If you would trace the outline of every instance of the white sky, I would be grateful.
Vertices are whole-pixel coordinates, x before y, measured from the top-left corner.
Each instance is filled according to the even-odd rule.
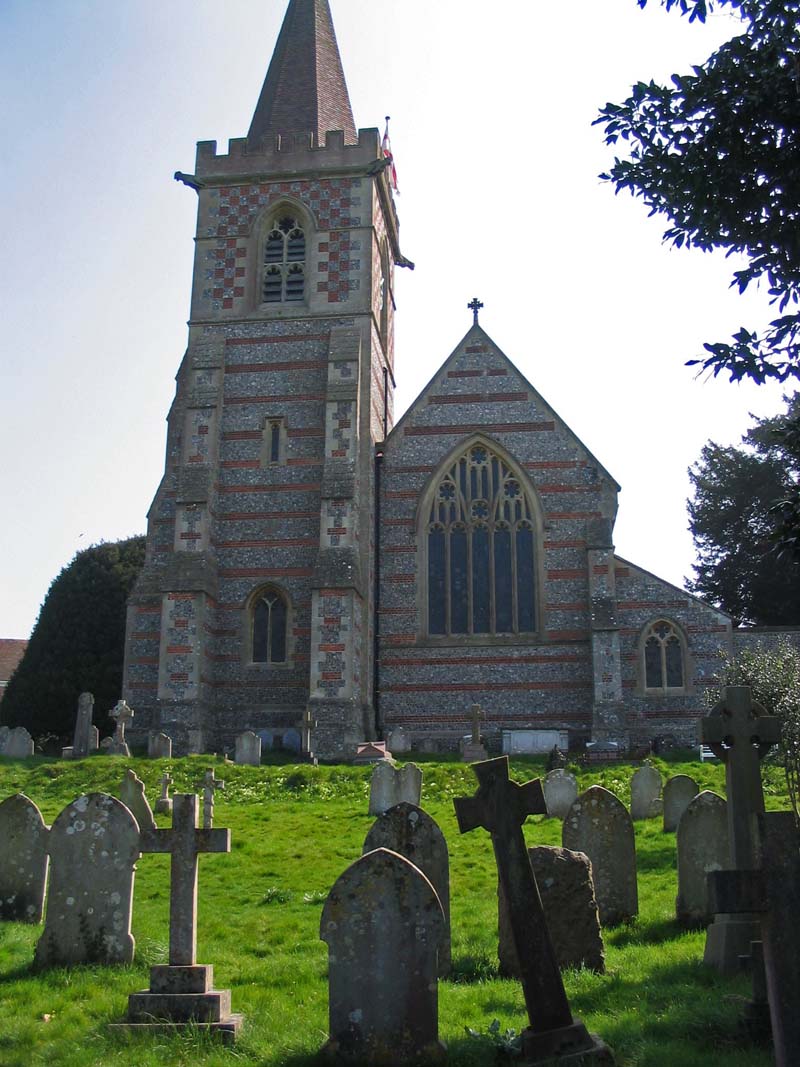
[[[613,159],[592,119],[603,102],[623,100],[632,83],[686,70],[732,34],[728,16],[713,17],[705,28],[633,0],[495,0],[330,0],[357,126],[380,126],[388,113],[400,183],[401,245],[418,269],[398,272],[397,361],[398,417],[470,327],[467,302],[476,294],[485,303],[480,323],[623,487],[615,536],[618,553],[678,584],[691,572],[693,553],[686,517],[687,470],[708,438],[735,444],[749,424],[748,411],[763,416],[781,409],[780,390],[698,380],[684,364],[707,341],[726,339],[740,324],[758,325],[770,315],[765,296],[741,298],[727,288],[734,264],[720,256],[669,250],[660,243],[666,220],[648,219],[644,206],[597,180]],[[145,531],[145,516],[163,470],[166,418],[186,337],[197,196],[171,178],[175,170],[193,172],[195,141],[245,135],[286,6],[277,0],[3,0],[0,78],[4,156],[0,174],[5,252],[0,261],[2,352],[0,376],[0,637],[27,637],[52,579],[81,547]]]

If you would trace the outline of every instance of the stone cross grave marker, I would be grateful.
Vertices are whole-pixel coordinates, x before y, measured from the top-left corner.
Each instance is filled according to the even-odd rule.
[[[114,797],[99,792],[80,797],[63,809],[54,822],[48,836],[50,875],[44,931],[35,949],[36,967],[65,966],[82,963],[123,964],[132,962],[134,952],[134,940],[130,932],[135,865],[140,855],[138,824],[128,808]]]
[[[437,950],[445,921],[436,890],[421,870],[399,854],[380,847],[357,860],[334,883],[321,914],[320,936],[329,948],[329,1040],[323,1052],[353,1056],[359,1064],[375,1062],[405,1067],[410,1061],[430,1062],[444,1057],[444,1047],[438,1040]]]
[[[94,697],[91,692],[84,692],[79,695],[78,708],[74,732],[72,751],[72,758],[84,758],[88,756],[91,750],[91,732],[93,715]]]
[[[201,784],[203,797],[203,829],[211,829],[213,826],[213,818],[215,798],[215,791],[219,789],[224,789],[225,785],[224,780],[217,779],[213,768],[209,768],[206,772],[203,780]]]
[[[141,830],[155,828],[155,822],[151,808],[146,796],[144,784],[138,777],[132,769],[127,769],[120,785],[120,799],[133,814]]]
[[[262,738],[252,731],[246,731],[236,736],[235,742],[235,762],[238,764],[254,766],[260,766],[261,762]]]
[[[578,794],[578,788],[577,781],[572,774],[562,769],[556,769],[547,773],[544,780],[543,787],[548,815],[564,820]]]
[[[442,907],[444,922],[438,955],[438,975],[445,978],[451,971],[449,860],[447,844],[441,829],[433,818],[416,804],[402,801],[380,815],[367,834],[361,853],[365,854],[379,848],[386,848],[403,856],[423,872],[435,889]]]
[[[197,796],[193,794],[177,794],[173,799],[172,827],[144,831],[141,836],[141,850],[145,853],[168,853],[170,857],[170,897],[169,964],[151,966],[149,990],[130,994],[126,1027],[137,1029],[157,1028],[166,1021],[176,1028],[188,1026],[220,1031],[224,1039],[233,1040],[241,1025],[242,1017],[230,1013],[230,990],[213,990],[213,966],[196,963],[198,860],[199,853],[230,853],[230,830],[224,829],[198,828]]]
[[[471,736],[469,742],[462,742],[462,761],[471,762],[485,760],[488,753],[481,739],[480,728],[481,719],[486,717],[480,704],[474,703],[470,707],[471,727]]]
[[[696,781],[688,775],[680,774],[669,778],[664,787],[663,800],[663,828],[665,832],[677,831],[681,817],[689,804],[700,791]]]
[[[714,910],[723,913],[745,912],[759,916],[763,942],[763,953],[776,1067],[795,1067],[800,1046],[800,930],[797,919],[800,908],[800,837],[793,812],[761,812],[756,815],[761,869],[716,871],[709,875],[709,893]]]
[[[527,851],[522,826],[528,815],[546,813],[542,787],[539,779],[520,785],[510,780],[508,758],[504,756],[473,765],[480,786],[474,797],[456,798],[454,802],[460,833],[468,832],[480,826],[490,832],[497,865],[499,882],[508,905],[511,930],[520,970],[523,993],[530,1024],[522,1033],[522,1053],[525,1060],[535,1063],[557,1057],[582,1056],[585,1063],[600,1062],[611,1063],[609,1049],[586,1030],[580,1020],[573,1018],[547,927],[540,896]]]
[[[631,796],[630,814],[634,821],[644,820],[652,817],[659,813],[660,800],[662,787],[661,775],[656,768],[649,765],[645,765],[636,770],[632,777],[630,786]]]
[[[725,764],[729,842],[732,870],[756,870],[758,864],[757,843],[753,822],[753,817],[765,810],[759,762],[780,737],[780,723],[776,717],[768,716],[760,705],[754,704],[749,687],[726,687],[722,699],[701,722],[702,739]],[[756,916],[740,911],[736,913],[719,913],[708,929],[703,962],[715,967],[724,974],[733,974],[741,970],[741,958],[749,955],[751,941],[760,939],[760,927]]]
[[[111,745],[107,748],[108,755],[121,755],[130,757],[131,753],[125,737],[126,726],[133,720],[135,712],[122,698],[110,712],[109,716],[115,723],[115,733]]]
[[[563,824],[562,833],[562,847],[585,853],[591,861],[596,898],[602,927],[617,925],[635,916],[638,911],[638,891],[633,823],[626,807],[613,793],[600,786],[592,786],[577,798]]]
[[[419,806],[421,797],[422,771],[416,764],[410,763],[399,769],[386,760],[375,764],[370,782],[370,795],[368,811],[370,815],[379,815],[400,803],[404,802]]]
[[[37,806],[22,793],[7,797],[0,805],[0,920],[38,923],[42,920],[48,866],[47,843],[48,829]]]
[[[169,794],[169,788],[173,785],[174,781],[171,775],[166,771],[160,779],[161,795],[156,801],[155,809],[157,813],[166,814],[170,814],[173,809],[173,801]]]
[[[676,916],[679,923],[686,928],[706,927],[714,918],[709,911],[707,887],[707,875],[713,871],[730,869],[730,863],[726,803],[722,797],[709,790],[703,790],[691,801],[681,817],[676,836],[678,891],[676,901]]]
[[[154,759],[172,759],[172,739],[166,734],[161,731],[156,733],[151,733],[148,738],[148,757]]]

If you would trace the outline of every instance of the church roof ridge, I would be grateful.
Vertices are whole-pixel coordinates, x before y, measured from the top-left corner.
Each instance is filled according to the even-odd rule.
[[[252,146],[266,139],[311,134],[315,144],[323,144],[328,130],[343,130],[345,143],[358,142],[357,135],[328,0],[290,0],[248,132],[248,141]]]

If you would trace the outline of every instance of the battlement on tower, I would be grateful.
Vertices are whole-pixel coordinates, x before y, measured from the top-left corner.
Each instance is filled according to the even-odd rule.
[[[357,143],[345,143],[343,130],[327,131],[325,144],[314,144],[316,139],[312,133],[287,135],[276,135],[273,139],[264,138],[255,146],[247,137],[229,139],[227,154],[217,154],[217,141],[202,141],[197,144],[195,175],[198,179],[257,173],[272,174],[292,173],[319,169],[354,168],[365,167],[382,157],[380,133],[377,128],[359,129]]]

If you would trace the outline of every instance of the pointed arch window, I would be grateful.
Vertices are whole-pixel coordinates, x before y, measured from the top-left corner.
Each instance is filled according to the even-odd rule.
[[[259,592],[253,601],[251,611],[252,663],[283,664],[287,662],[288,604],[282,593],[276,589],[269,588]]]
[[[302,302],[305,298],[306,251],[306,231],[302,220],[296,214],[285,212],[275,217],[268,230],[264,246],[264,267],[262,296],[264,303],[291,303]]]
[[[662,692],[684,690],[686,686],[686,657],[683,639],[675,624],[663,619],[650,624],[643,636],[643,668],[644,686],[647,691]]]
[[[536,513],[528,491],[507,462],[484,443],[471,444],[437,479],[426,513],[427,567],[427,633],[432,636],[535,633],[538,625],[536,609]]]

